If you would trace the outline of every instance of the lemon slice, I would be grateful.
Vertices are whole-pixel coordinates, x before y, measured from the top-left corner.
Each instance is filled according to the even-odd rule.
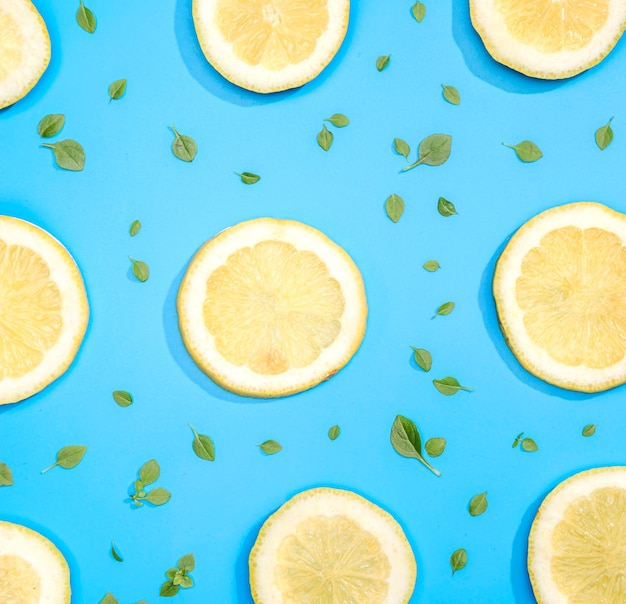
[[[37,83],[49,64],[51,47],[49,35],[44,21],[30,0],[0,0],[0,109],[9,106],[24,97]]]
[[[251,591],[255,604],[406,604],[413,593],[416,576],[416,562],[410,545],[401,527],[390,514],[366,499],[350,491],[323,487],[301,492],[283,505],[265,521],[250,554],[249,561]]]
[[[573,76],[599,63],[613,48],[626,28],[626,3],[622,0],[470,0],[471,19],[486,48],[495,60],[527,75],[547,79],[557,79]]]
[[[616,466],[592,469],[578,473],[562,482],[544,499],[534,520],[529,537],[528,568],[534,592],[539,604],[623,604],[626,600],[626,583],[623,578],[626,571],[626,467]]]
[[[578,202],[553,208],[533,217],[514,234],[497,262],[493,285],[493,290],[502,331],[512,351],[523,366],[541,379],[564,388],[586,392],[601,391],[626,382],[626,216],[598,203]]]
[[[24,526],[0,520],[0,602],[8,604],[70,604],[70,576],[67,562],[55,545],[41,534]]]
[[[41,390],[66,371],[76,355],[86,330],[89,313],[87,298],[80,272],[68,251],[47,232],[29,223],[13,217],[0,216],[0,404],[17,402]]]
[[[349,18],[350,0],[193,0],[193,15],[196,32],[204,54],[213,67],[231,82],[249,90],[266,93],[284,90],[302,85],[316,77],[330,62],[338,50],[346,34]]]
[[[366,326],[367,306],[362,278],[358,269],[347,253],[318,230],[296,221],[260,218],[240,223],[223,231],[203,245],[191,261],[180,287],[177,302],[180,329],[185,345],[198,366],[224,388],[240,394],[258,397],[274,397],[295,393],[311,387],[332,376],[349,361],[360,345]]]

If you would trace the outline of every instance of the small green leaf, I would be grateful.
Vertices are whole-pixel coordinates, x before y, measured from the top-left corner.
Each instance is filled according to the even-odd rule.
[[[614,133],[612,129],[611,124],[613,117],[611,117],[607,124],[597,129],[595,133],[595,139],[596,143],[600,150],[604,150],[610,145],[613,140]]]
[[[584,427],[582,431],[582,436],[587,437],[593,436],[595,434],[597,425],[595,424],[589,424],[585,426]]]
[[[385,206],[385,210],[389,218],[395,223],[399,221],[404,212],[405,206],[404,200],[400,196],[396,194],[392,194],[386,199]]]
[[[175,135],[175,138],[171,146],[172,151],[175,156],[185,162],[192,162],[197,153],[197,144],[191,137],[184,135],[180,135],[173,125],[169,125]]]
[[[520,444],[522,436],[523,436],[523,432],[521,433],[519,433],[515,439],[512,445],[512,448],[515,448]]]
[[[438,202],[437,209],[441,216],[448,217],[457,214],[456,208],[452,202],[442,197],[439,197]]]
[[[118,100],[123,97],[126,91],[127,83],[127,79],[119,79],[110,84],[108,88],[109,96],[109,101],[114,100]]]
[[[49,114],[42,118],[38,125],[38,132],[41,137],[48,138],[54,136],[60,132],[64,126],[65,118],[64,114]]]
[[[430,272],[434,272],[438,270],[440,268],[440,264],[435,260],[430,260],[426,262],[425,262],[423,266],[424,269]]]
[[[42,474],[48,471],[57,465],[66,469],[71,469],[78,465],[86,453],[87,447],[82,445],[69,445],[61,448],[57,453],[57,461],[50,466],[42,470]]]
[[[215,450],[213,440],[208,436],[203,434],[199,434],[191,424],[188,425],[192,429],[194,436],[192,446],[194,453],[201,459],[209,461],[215,461]]]
[[[142,223],[138,220],[134,220],[131,224],[130,226],[129,233],[131,237],[133,237],[137,235],[140,231],[142,227]]]
[[[174,580],[174,578],[180,574],[180,569],[176,568],[169,568],[165,573],[168,578]]]
[[[335,113],[329,118],[325,118],[324,122],[325,121],[329,121],[333,126],[340,128],[346,127],[350,122],[349,118],[343,114]]]
[[[263,442],[262,444],[258,445],[263,452],[268,455],[272,455],[277,453],[281,451],[282,447],[279,442],[270,439]]]
[[[510,145],[506,143],[501,143],[506,147],[514,149],[517,156],[522,162],[531,163],[536,161],[543,157],[542,152],[536,144],[527,140],[525,140],[516,145]]]
[[[170,597],[174,596],[178,593],[180,588],[179,585],[174,585],[173,580],[168,580],[163,583],[160,589],[159,595],[165,597]]]
[[[160,467],[158,463],[155,459],[151,459],[142,466],[139,471],[139,475],[142,487],[147,485],[152,484],[157,481],[160,476]]]
[[[455,307],[455,303],[451,301],[442,304],[438,307],[435,314],[432,318],[434,318],[437,316],[442,316],[449,315],[453,311]]]
[[[442,84],[443,94],[445,100],[454,105],[459,105],[461,101],[460,92],[453,86],[446,85]]]
[[[482,514],[487,510],[488,504],[487,497],[487,493],[483,492],[472,497],[469,504],[469,512],[471,516],[478,516]]]
[[[328,130],[324,123],[322,130],[318,133],[317,138],[318,145],[325,151],[329,150],[333,142],[334,137],[333,133]]]
[[[414,422],[405,416],[397,415],[393,423],[390,435],[390,441],[395,451],[400,455],[404,457],[417,459],[429,469],[437,476],[441,476],[441,473],[430,465],[423,457],[421,451],[422,447],[420,434]]]
[[[97,25],[96,18],[93,12],[85,6],[82,0],[80,0],[80,5],[77,11],[76,16],[76,20],[79,26],[84,30],[89,33],[94,33]]]
[[[333,441],[337,439],[340,434],[340,427],[337,425],[333,425],[328,431],[328,435],[329,439]]]
[[[178,560],[177,565],[179,569],[188,572],[192,572],[195,567],[195,558],[193,552],[182,557]]]
[[[117,550],[113,541],[111,543],[111,554],[114,559],[119,562],[123,562],[123,559]]]
[[[427,440],[424,446],[426,453],[431,457],[437,457],[443,454],[445,450],[447,443],[446,439],[441,437],[435,437]]]
[[[426,6],[422,2],[418,0],[412,7],[412,13],[417,22],[420,23],[422,22],[426,14]]]
[[[44,143],[40,146],[52,149],[54,154],[56,163],[60,168],[71,171],[83,171],[86,157],[84,149],[81,144],[74,140],[66,139],[53,144]]]
[[[376,69],[380,72],[387,68],[389,64],[391,55],[383,55],[378,57],[376,61]]]
[[[402,171],[407,171],[412,169],[419,165],[424,164],[432,166],[439,166],[447,161],[451,153],[452,137],[446,134],[434,134],[427,137],[421,141],[418,151],[418,157],[417,161],[403,168]]]
[[[107,592],[104,597],[100,600],[99,604],[119,604],[119,602],[115,596],[109,592]]]
[[[432,355],[428,350],[414,347],[415,346],[411,346],[411,348],[414,352],[413,357],[417,365],[426,372],[430,371],[432,364]]]
[[[452,576],[456,571],[464,569],[468,559],[466,550],[463,547],[454,551],[450,558],[450,563],[452,570]]]
[[[453,377],[449,376],[441,379],[434,379],[433,383],[436,389],[442,394],[447,396],[451,396],[462,390],[464,391],[471,392],[471,389],[460,385],[458,381]]]
[[[159,487],[147,492],[144,499],[153,505],[158,506],[162,505],[168,502],[171,497],[171,493],[166,489]]]
[[[148,280],[150,272],[148,265],[144,262],[133,258],[128,256],[132,263],[132,273],[139,281],[144,282]]]
[[[116,390],[112,394],[114,400],[118,405],[122,407],[126,407],[130,406],[133,402],[133,398],[131,394],[125,391]]]
[[[8,465],[6,463],[0,462],[0,486],[12,486],[14,483],[12,472]]]
[[[536,442],[532,439],[527,437],[528,438],[524,438],[521,442],[521,447],[524,451],[531,452],[536,452],[539,448]]]
[[[261,177],[260,176],[250,172],[243,172],[241,173],[236,173],[244,184],[249,185],[254,184],[260,181]]]
[[[395,152],[405,157],[408,162],[408,157],[410,153],[410,147],[408,143],[402,139],[398,138],[394,138],[393,144]]]
[[[181,575],[180,578],[180,587],[185,589],[193,587],[193,582],[192,578],[188,575]]]

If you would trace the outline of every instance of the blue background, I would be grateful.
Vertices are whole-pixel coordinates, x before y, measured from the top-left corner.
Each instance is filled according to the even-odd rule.
[[[298,491],[323,484],[352,489],[388,510],[403,524],[420,569],[412,602],[534,602],[526,570],[526,543],[531,521],[544,495],[567,475],[592,466],[624,463],[624,388],[596,395],[575,394],[545,384],[523,370],[506,347],[498,328],[490,287],[495,261],[509,236],[529,217],[556,204],[591,199],[626,212],[626,144],[624,115],[626,48],[622,41],[602,64],[575,78],[558,82],[535,81],[501,66],[489,57],[471,26],[466,1],[426,2],[428,13],[420,25],[411,17],[411,2],[353,1],[348,36],[332,63],[316,80],[297,90],[264,97],[226,83],[202,57],[193,29],[189,0],[148,1],[92,0],[86,4],[98,17],[98,31],[89,36],[74,22],[77,3],[37,0],[52,39],[52,64],[28,97],[0,113],[0,212],[31,220],[57,236],[74,255],[84,275],[92,313],[86,338],[74,365],[59,381],[29,400],[0,408],[0,459],[13,469],[15,486],[0,488],[0,517],[29,525],[55,540],[70,562],[74,603],[97,603],[109,590],[123,603],[157,600],[164,573],[184,553],[196,554],[195,587],[178,595],[179,601],[250,604],[246,556],[265,517]],[[222,228],[258,216],[292,217],[321,229],[350,253],[364,275],[370,311],[366,337],[354,360],[327,383],[289,398],[267,401],[242,398],[218,388],[192,363],[179,338],[174,298],[186,266],[197,247]],[[432,463],[443,472],[438,479],[418,462],[398,456],[389,443],[390,426],[398,412],[414,420],[425,438],[445,436],[448,449]],[[81,174],[59,170],[36,132],[39,120],[48,113],[65,113],[66,125],[56,140],[73,137],[84,145],[88,160]],[[404,138],[416,149],[420,140],[435,131],[453,135],[451,159],[441,167],[422,166],[400,175],[405,159],[391,151],[394,136]],[[168,505],[133,509],[127,498],[139,466],[154,457],[163,469],[158,484],[173,492]],[[68,443],[90,447],[79,467],[40,473]],[[320,150],[315,140],[325,118],[336,112],[347,114],[351,125],[337,130],[330,152]],[[172,156],[170,124],[196,140],[200,151],[192,164]],[[216,460],[211,464],[194,456],[189,422],[216,441]],[[501,142],[515,143],[529,138],[542,147],[544,159],[524,165]],[[451,375],[475,391],[446,398],[434,390],[431,379]],[[614,115],[615,142],[603,152],[596,147],[593,132]],[[384,201],[393,192],[405,198],[406,212],[396,225],[385,216]],[[430,375],[413,363],[411,345],[430,349],[434,360]],[[130,274],[129,254],[150,264],[151,278],[142,284]],[[487,490],[490,508],[479,518],[468,515],[469,498]],[[457,548],[467,548],[468,566],[451,577],[448,556]],[[516,435],[523,431],[540,445],[536,454],[510,448]],[[119,78],[129,79],[124,99],[108,103],[107,85]],[[136,403],[125,409],[114,404],[110,392],[118,389],[131,391]],[[455,85],[463,96],[460,107],[444,102],[441,84]],[[269,438],[282,442],[283,452],[265,457],[255,445]],[[454,202],[459,214],[445,219],[435,209],[440,195]],[[263,176],[259,184],[244,186],[234,173],[246,170]],[[452,315],[430,319],[438,305],[451,299],[457,303]],[[597,435],[584,439],[580,432],[587,423],[598,423]],[[129,238],[128,227],[135,218],[144,224],[139,236]],[[389,68],[379,74],[374,61],[391,53]],[[432,275],[420,267],[433,257],[442,269]],[[112,538],[125,560],[120,564],[109,555]],[[332,443],[326,433],[333,424],[340,424],[341,436]]]

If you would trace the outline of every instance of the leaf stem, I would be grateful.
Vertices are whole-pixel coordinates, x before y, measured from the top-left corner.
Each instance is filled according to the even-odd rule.
[[[59,462],[58,461],[41,471],[41,474],[45,473],[52,469],[53,468],[58,465]]]
[[[422,457],[420,460],[421,462],[437,476],[439,477],[441,476],[441,472],[440,472],[428,463],[428,461]]]
[[[180,138],[180,135],[173,125],[170,124],[170,127],[171,129],[174,133],[177,138]]]
[[[426,156],[424,156],[420,158],[415,162],[401,169],[401,172],[405,172],[416,167],[424,162],[426,158]]]

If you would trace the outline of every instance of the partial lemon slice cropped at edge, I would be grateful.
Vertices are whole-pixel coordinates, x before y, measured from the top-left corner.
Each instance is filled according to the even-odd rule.
[[[213,67],[232,83],[252,91],[267,93],[284,90],[303,85],[317,76],[330,62],[338,50],[346,34],[349,18],[350,0],[193,0],[193,15],[196,32],[205,57]]]
[[[321,487],[301,492],[285,503],[264,522],[250,554],[249,561],[251,593],[256,604],[314,603],[321,604],[351,603],[366,604],[406,604],[413,593],[417,571],[414,554],[401,526],[390,514],[368,500],[350,491]]]
[[[64,557],[55,545],[41,534],[24,526],[0,520],[0,602],[23,604],[69,604],[71,596],[69,567]]]
[[[521,364],[537,377],[563,388],[586,392],[598,392],[626,382],[626,216],[598,203],[579,202],[556,207],[543,212],[528,221],[513,235],[497,262],[494,278],[493,289],[500,325],[507,343]]]
[[[88,303],[81,274],[69,252],[47,232],[28,222],[8,216],[0,216],[0,404],[16,402],[38,392],[64,373],[73,361],[85,334],[89,315]]]
[[[9,106],[24,97],[37,83],[49,64],[51,51],[50,38],[44,21],[30,0],[0,0],[0,109]]]
[[[623,604],[626,600],[626,583],[624,577],[626,542],[626,467],[616,466],[591,469],[579,473],[565,480],[549,493],[541,505],[532,525],[529,538],[528,559],[528,569],[535,596],[540,604],[569,604],[584,603]]]
[[[599,63],[613,48],[626,28],[626,2],[622,0],[470,0],[471,19],[487,50],[495,60],[527,75],[547,79],[558,79],[573,76]]]
[[[221,232],[202,246],[190,263],[180,287],[177,302],[181,335],[190,354],[199,367],[221,386],[236,393],[256,397],[277,397],[302,391],[330,378],[349,361],[359,347],[365,333],[367,310],[364,286],[360,272],[346,252],[318,230],[297,221],[260,218],[240,223]]]

